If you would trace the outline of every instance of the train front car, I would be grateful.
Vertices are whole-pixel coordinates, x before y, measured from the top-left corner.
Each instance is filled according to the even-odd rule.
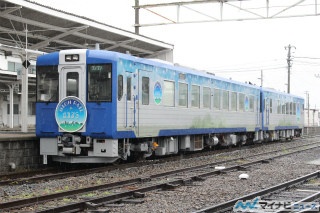
[[[117,67],[115,55],[109,52],[103,51],[77,50],[67,50],[48,54],[38,57],[37,64],[37,93],[36,116],[36,134],[40,139],[40,153],[44,158],[44,163],[46,163],[48,154],[52,156],[53,161],[72,163],[102,163],[113,162],[119,158],[118,151],[118,140],[113,139],[115,130],[116,120],[116,89],[114,88],[117,84],[116,71]]]
[[[301,135],[304,123],[304,99],[300,97],[294,95],[281,92],[274,90],[275,89],[261,88],[262,124],[262,128],[264,133],[264,139],[267,141],[272,141],[282,139],[288,140]]]

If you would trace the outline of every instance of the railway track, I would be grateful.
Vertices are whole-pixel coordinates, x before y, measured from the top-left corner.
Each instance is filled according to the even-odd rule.
[[[87,169],[73,169],[70,171],[64,171],[53,168],[50,168],[46,170],[31,171],[11,174],[0,175],[0,186],[11,185],[16,185],[28,183],[34,183],[56,179],[60,179],[70,177],[75,177],[80,176],[91,173],[99,173],[111,171],[117,169],[125,169],[127,168],[141,166],[172,161],[176,161],[181,159],[181,156],[170,156],[172,157],[161,158],[155,161],[148,160],[139,162],[122,164],[114,165],[110,165],[99,167]],[[247,146],[243,147],[234,147],[229,149],[219,150],[212,150],[204,152],[196,153],[191,153],[182,157],[185,159],[192,158],[200,156],[213,155],[226,152],[231,152],[240,149],[251,149],[252,146]],[[312,143],[304,144],[303,146],[313,145],[319,142],[310,142]],[[297,147],[291,147],[293,148],[288,148],[288,150],[296,148]],[[302,145],[298,145],[298,147]]]
[[[303,149],[300,148],[307,145],[291,148],[291,150],[298,149],[294,151],[288,152],[288,148],[284,154],[282,149],[277,152],[273,151],[249,156],[245,159],[241,158],[232,159],[204,165],[171,171],[159,174],[136,178],[124,181],[105,184],[68,191],[39,197],[9,202],[0,204],[0,209],[7,210],[21,208],[26,206],[35,205],[39,206],[40,203],[49,202],[50,200],[63,199],[69,198],[75,200],[80,200],[75,203],[53,208],[47,206],[45,210],[36,210],[39,212],[53,212],[76,211],[93,208],[97,208],[110,205],[121,200],[126,200],[129,202],[140,202],[135,199],[137,199],[144,196],[144,193],[155,190],[166,189],[171,189],[182,185],[191,184],[195,181],[201,181],[211,176],[220,174],[234,170],[244,170],[253,165],[267,163],[272,160],[292,154],[319,147],[316,145],[310,146],[310,147]],[[85,199],[81,199],[81,195],[85,193],[90,193],[99,198]],[[225,169],[217,170],[216,165],[229,164]],[[267,155],[270,156],[260,159],[249,159],[259,157]],[[239,160],[247,163],[237,163]]]
[[[240,197],[234,199],[220,204],[207,207],[194,212],[195,213],[206,213],[229,212],[233,212],[239,209],[239,212],[243,212],[246,210],[252,212],[272,212],[276,213],[293,212],[319,212],[319,202],[313,202],[320,198],[320,171],[316,171],[316,172],[294,179],[263,190],[259,191]],[[252,206],[246,205],[247,203]]]

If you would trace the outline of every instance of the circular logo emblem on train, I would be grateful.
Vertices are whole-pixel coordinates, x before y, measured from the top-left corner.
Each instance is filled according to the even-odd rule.
[[[59,127],[63,130],[67,132],[75,132],[81,129],[84,125],[86,121],[87,117],[87,110],[83,102],[78,98],[73,96],[69,96],[61,100],[57,106],[55,111],[55,115],[56,121]]]
[[[160,104],[162,100],[162,88],[160,83],[158,82],[156,82],[154,88],[154,100],[156,104]]]

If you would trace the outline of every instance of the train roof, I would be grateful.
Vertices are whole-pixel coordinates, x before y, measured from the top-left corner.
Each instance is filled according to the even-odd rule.
[[[271,88],[264,88],[266,87],[261,88],[260,86],[254,85],[217,76],[213,73],[205,72],[207,71],[197,70],[192,68],[188,68],[168,62],[157,59],[153,59],[141,58],[127,54],[112,51],[100,50],[91,50],[87,49],[87,55],[91,57],[107,57],[111,59],[116,61],[120,59],[130,60],[131,61],[148,65],[174,70],[184,73],[189,74],[200,76],[213,79],[241,85],[255,89],[265,91],[276,93],[282,95],[303,99],[302,97],[275,90]],[[37,65],[43,65],[45,61],[50,62],[53,66],[53,63],[58,63],[58,51],[53,53],[39,56],[37,61]],[[62,50],[62,52],[71,52],[74,50]],[[75,50],[76,51],[84,51],[80,49]]]
[[[254,85],[237,81],[217,76],[213,73],[207,72],[208,71],[199,70],[191,68],[184,67],[179,65],[156,59],[141,58],[127,54],[109,51],[103,51],[105,52],[100,54],[106,54],[110,57],[114,57],[115,61],[116,60],[120,58],[133,61],[140,63],[169,69],[188,74],[196,75],[204,77],[210,78],[227,82],[237,84],[244,85],[258,90],[261,88],[258,86]],[[92,51],[96,51],[94,50],[89,50]]]

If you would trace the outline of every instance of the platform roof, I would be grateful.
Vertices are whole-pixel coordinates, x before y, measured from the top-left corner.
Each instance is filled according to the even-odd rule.
[[[173,45],[164,42],[140,35],[87,18],[53,8],[30,1],[24,0],[0,0],[0,47],[11,46],[18,48],[25,49],[27,42],[27,48],[33,50],[44,52],[51,52],[59,50],[77,48],[85,48],[94,49],[98,43],[101,49],[110,50],[124,53],[129,52],[133,55],[141,57],[153,57],[166,52],[173,50]]]
[[[172,61],[173,45],[164,42],[140,35],[84,17],[73,14],[33,2],[26,0],[0,0],[0,52],[2,55],[10,53],[17,56],[23,60],[27,47],[29,59],[35,59],[37,55],[66,49],[95,49],[98,43],[100,49],[120,52],[146,58],[160,58],[164,60]],[[8,93],[8,85],[12,85],[18,83],[17,74],[13,72],[9,72],[0,67],[0,93]],[[35,75],[29,75],[29,91],[35,92]]]

